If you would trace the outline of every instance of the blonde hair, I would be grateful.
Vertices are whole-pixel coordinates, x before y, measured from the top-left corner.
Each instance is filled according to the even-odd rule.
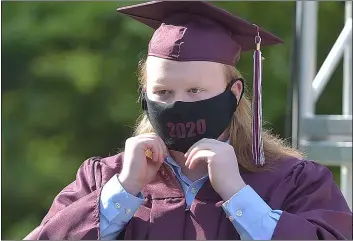
[[[267,130],[263,130],[263,134],[264,152],[266,163],[263,167],[258,167],[253,164],[252,159],[252,129],[251,124],[252,120],[251,107],[251,103],[245,90],[240,102],[234,116],[233,117],[229,126],[228,125],[230,143],[233,147],[238,160],[239,165],[249,171],[255,172],[258,171],[271,169],[280,160],[282,160],[288,157],[294,157],[300,159],[304,156],[297,150],[292,148],[285,143],[285,141],[272,134]],[[139,135],[145,133],[149,133],[154,132],[153,128],[144,112],[138,119],[135,129],[134,135]],[[146,86],[146,65],[145,60],[141,60],[139,64],[139,75],[140,89]],[[235,78],[240,78],[241,76],[240,72],[233,66],[224,65],[226,77],[229,81]]]

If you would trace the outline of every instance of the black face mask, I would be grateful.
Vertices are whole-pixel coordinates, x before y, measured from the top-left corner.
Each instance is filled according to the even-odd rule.
[[[165,143],[168,148],[172,150],[179,151],[183,153],[187,152],[192,145],[203,138],[216,139],[223,133],[228,126],[237,107],[238,103],[236,98],[230,89],[234,82],[238,80],[243,81],[243,79],[236,79],[231,82],[223,93],[211,98],[194,102],[185,102],[177,101],[171,104],[165,104],[149,100],[145,93],[142,99],[142,107],[148,116],[149,120],[157,135],[159,135]]]

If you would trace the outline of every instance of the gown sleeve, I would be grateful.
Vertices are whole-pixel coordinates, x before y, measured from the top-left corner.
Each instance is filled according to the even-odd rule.
[[[23,239],[30,240],[46,240],[51,239],[62,240],[73,239],[78,240],[82,239],[91,240],[98,240],[100,236],[100,224],[99,215],[100,195],[103,184],[115,174],[118,173],[121,166],[120,155],[107,158],[108,162],[98,158],[90,158],[83,163],[77,171],[76,180],[64,188],[55,198],[47,214],[37,228],[36,228]]]
[[[352,213],[338,186],[335,184],[332,173],[324,166],[314,162],[308,161],[304,161],[294,167],[290,173],[276,189],[273,194],[272,199],[281,200],[283,212],[278,222],[273,234],[272,239],[280,239],[284,240],[289,239],[324,240],[331,240],[352,239]]]

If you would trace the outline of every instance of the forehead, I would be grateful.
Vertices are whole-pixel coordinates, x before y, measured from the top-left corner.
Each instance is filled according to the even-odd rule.
[[[172,80],[196,80],[211,81],[215,82],[222,81],[225,77],[225,69],[223,64],[213,62],[203,61],[175,61],[156,57],[152,56],[148,56],[146,63],[147,82],[155,81],[159,82],[165,79]]]

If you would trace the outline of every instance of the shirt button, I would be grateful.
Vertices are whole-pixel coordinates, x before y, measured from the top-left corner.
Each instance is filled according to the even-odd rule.
[[[241,217],[243,213],[242,212],[241,210],[237,210],[236,213],[237,216],[240,217]]]
[[[125,213],[128,214],[131,212],[131,209],[126,209]]]
[[[194,195],[197,191],[196,188],[192,188],[191,191]]]
[[[231,216],[229,216],[229,219],[232,223],[234,220],[235,219]]]
[[[120,203],[115,203],[115,206],[118,210],[121,206]]]

